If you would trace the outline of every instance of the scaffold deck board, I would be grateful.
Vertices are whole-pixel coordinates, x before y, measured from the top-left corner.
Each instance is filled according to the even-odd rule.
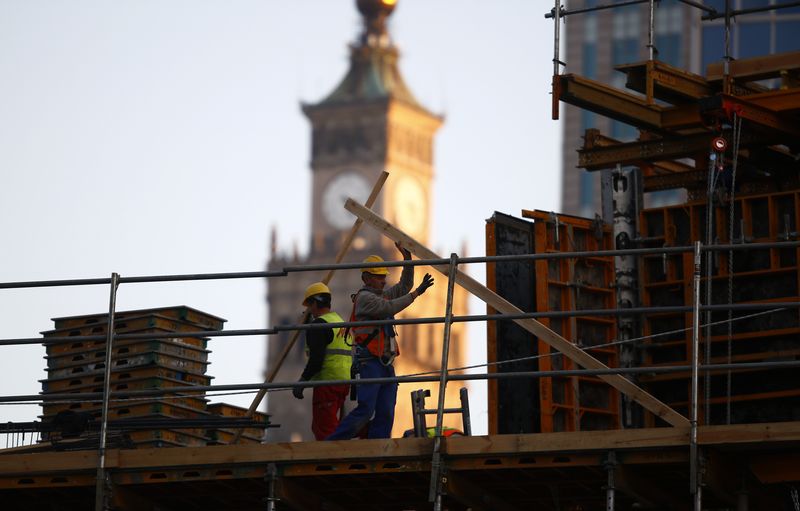
[[[183,509],[262,510],[272,466],[279,509],[430,509],[427,501],[433,439],[400,439],[162,448],[158,449],[111,449],[106,454],[115,505],[121,510]],[[655,428],[649,429],[444,438],[441,451],[447,476],[445,501],[449,509],[569,509],[553,506],[552,490],[559,491],[559,500],[564,506],[581,504],[584,509],[603,509],[609,452],[614,454],[619,505],[655,503],[669,495],[672,507],[662,509],[686,509],[688,494],[688,428]],[[751,490],[769,503],[779,500],[787,483],[798,483],[800,473],[793,468],[800,450],[800,422],[699,427],[698,444],[709,453],[707,503],[724,503],[731,490],[717,483],[727,472],[747,469],[754,475]],[[64,509],[85,509],[93,500],[97,452],[89,451],[4,454],[0,449],[0,501],[13,505],[27,501],[26,509],[41,509],[58,499]]]

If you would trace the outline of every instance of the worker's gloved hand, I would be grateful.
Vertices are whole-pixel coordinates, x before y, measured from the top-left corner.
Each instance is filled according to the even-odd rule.
[[[304,397],[303,393],[304,391],[304,387],[300,386],[296,386],[298,387],[293,387],[292,392],[293,396],[298,399],[303,399]],[[305,381],[306,380],[300,379],[299,382]]]
[[[395,245],[396,247],[400,252],[403,256],[404,260],[410,260],[411,258],[411,254],[409,250],[405,248],[398,242],[396,242]]]
[[[434,280],[432,276],[428,273],[426,273],[423,278],[421,283],[416,290],[417,296],[421,295],[430,287],[434,285]]]

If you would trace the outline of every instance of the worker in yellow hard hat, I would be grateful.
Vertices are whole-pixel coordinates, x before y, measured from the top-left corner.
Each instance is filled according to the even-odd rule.
[[[349,380],[351,376],[352,352],[352,342],[344,328],[321,328],[306,330],[305,352],[308,360],[299,381],[330,380]],[[339,424],[342,406],[349,393],[350,386],[346,384],[313,387],[311,430],[317,440],[322,440],[332,433]],[[316,282],[308,286],[304,294],[303,303],[308,309],[312,324],[327,323],[340,323],[344,320],[335,312],[331,311],[331,292],[327,285],[321,282]],[[293,395],[299,399],[303,399],[303,386],[293,387]]]
[[[412,291],[414,271],[411,265],[403,266],[400,282],[390,287],[386,288],[387,268],[376,264],[384,262],[380,256],[372,255],[362,261],[371,265],[362,268],[363,287],[353,296],[353,308],[349,321],[360,321],[393,319],[394,315],[410,305],[434,283],[430,274],[426,274],[418,287]],[[389,438],[392,430],[398,383],[370,384],[359,383],[357,387],[358,406],[344,418],[328,439],[347,439],[355,436],[368,424],[367,438]],[[360,379],[395,377],[393,359],[400,354],[393,325],[351,326],[356,352],[356,360]],[[405,260],[411,260],[411,253],[399,244],[395,244]]]

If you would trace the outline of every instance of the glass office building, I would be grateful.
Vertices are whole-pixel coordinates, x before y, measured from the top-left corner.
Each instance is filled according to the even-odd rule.
[[[563,26],[565,41],[561,59],[567,64],[563,72],[577,74],[624,89],[625,75],[615,70],[613,66],[647,60],[648,54],[649,6],[647,2],[568,16]],[[704,75],[707,64],[722,60],[725,53],[725,19],[701,20],[703,12],[676,0],[662,0],[656,3],[654,43],[658,59],[674,66]],[[562,154],[562,212],[591,218],[600,213],[600,172],[588,172],[577,168],[577,150],[583,143],[582,138],[586,129],[596,128],[606,135],[621,141],[635,140],[638,133],[635,128],[562,103],[561,108],[564,132]],[[731,57],[738,58],[800,50],[800,6],[740,15],[732,19],[729,46]],[[756,9],[787,3],[787,0],[730,0],[733,10]],[[649,195],[649,206],[684,200],[680,189]],[[609,0],[572,0],[566,3],[566,11],[609,4]],[[704,4],[723,14],[726,0],[705,0]]]

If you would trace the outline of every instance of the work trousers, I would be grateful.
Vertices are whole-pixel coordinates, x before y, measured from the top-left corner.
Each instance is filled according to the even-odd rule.
[[[312,421],[311,428],[316,440],[323,440],[335,430],[340,421],[340,413],[343,404],[349,393],[349,385],[334,385],[326,386],[314,387],[313,391],[312,408]]]
[[[363,427],[369,422],[367,438],[390,438],[393,425],[398,383],[372,384],[363,383],[366,379],[375,378],[395,377],[394,366],[384,366],[378,359],[372,358],[360,363],[360,381],[357,387],[357,407],[344,418],[336,429],[326,440],[350,439],[356,436]]]

